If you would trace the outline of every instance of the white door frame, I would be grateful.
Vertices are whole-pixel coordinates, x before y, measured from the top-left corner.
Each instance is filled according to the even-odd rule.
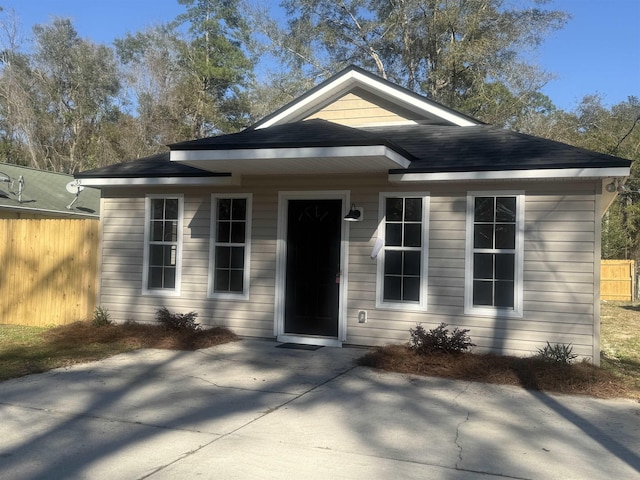
[[[285,328],[286,280],[287,233],[288,229],[288,200],[329,200],[336,199],[342,201],[342,217],[347,214],[350,204],[350,190],[324,191],[280,191],[278,197],[278,214],[277,237],[276,264],[275,305],[274,334],[279,342],[287,342],[328,346],[342,346],[342,342],[346,341],[346,309],[348,286],[348,272],[349,230],[346,224],[341,222],[340,253],[341,272],[339,290],[338,323],[338,337],[329,337],[297,335],[285,335]]]

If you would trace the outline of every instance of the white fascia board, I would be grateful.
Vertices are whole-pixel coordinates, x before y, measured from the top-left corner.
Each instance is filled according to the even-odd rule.
[[[479,124],[448,111],[426,100],[422,100],[399,89],[383,83],[355,71],[349,71],[343,75],[311,95],[295,103],[290,107],[255,129],[261,129],[287,122],[299,112],[317,104],[324,100],[341,94],[353,86],[360,86],[372,93],[381,95],[393,101],[403,103],[412,110],[420,109],[460,126],[473,126]]]
[[[414,111],[416,106],[421,109],[459,126],[474,126],[479,124],[446,110],[431,102],[426,101],[409,94],[399,89],[396,89],[390,86],[376,81],[357,72],[353,72],[358,79],[371,90],[377,91],[388,97],[399,100],[404,103],[410,105]]]
[[[79,185],[86,186],[102,187],[121,186],[161,186],[176,185],[180,186],[184,185],[195,186],[239,185],[241,181],[239,177],[235,176],[207,177],[149,177],[127,178],[95,178],[77,179]]]
[[[373,146],[311,147],[289,148],[244,149],[226,150],[193,150],[171,151],[170,160],[178,162],[217,161],[230,161],[255,160],[276,161],[280,159],[319,158],[377,157],[385,156],[402,168],[408,168],[411,161],[385,145],[375,145]]]
[[[516,170],[465,172],[445,172],[423,173],[407,173],[389,174],[389,182],[412,182],[445,181],[488,180],[550,179],[561,178],[590,178],[613,177],[622,177],[630,175],[630,169],[627,167],[613,167],[609,168],[582,168],[560,169]]]
[[[348,89],[354,82],[353,70],[340,77],[311,95],[296,102],[287,109],[263,124],[258,126],[256,129],[261,129],[287,122],[291,116],[300,111],[306,109],[309,105],[313,105],[324,99],[337,94]]]

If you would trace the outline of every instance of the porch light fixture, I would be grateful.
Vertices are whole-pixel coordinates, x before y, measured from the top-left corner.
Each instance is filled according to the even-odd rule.
[[[357,207],[352,202],[350,210],[344,217],[344,220],[350,222],[355,222],[362,221],[363,219],[363,208],[361,207]]]

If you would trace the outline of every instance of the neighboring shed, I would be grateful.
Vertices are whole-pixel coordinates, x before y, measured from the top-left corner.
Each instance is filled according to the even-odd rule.
[[[0,324],[34,325],[39,326],[70,323],[90,317],[96,304],[99,236],[99,216],[100,192],[94,188],[84,188],[80,193],[72,176],[32,169],[0,162],[0,273]]]
[[[162,306],[179,311],[197,310],[204,324],[225,325],[242,335],[272,337],[281,341],[332,346],[346,344],[373,345],[408,341],[410,328],[419,322],[431,327],[443,322],[469,330],[478,350],[528,356],[547,343],[571,343],[579,355],[599,363],[600,219],[630,170],[630,161],[490,126],[352,66],[242,132],[174,144],[169,153],[80,173],[75,176],[84,185],[102,188],[102,240],[101,303],[119,320],[153,321],[155,311]]]

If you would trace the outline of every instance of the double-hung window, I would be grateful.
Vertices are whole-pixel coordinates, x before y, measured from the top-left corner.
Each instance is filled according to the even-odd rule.
[[[482,192],[468,193],[467,202],[467,246],[465,304],[465,311],[469,313],[504,316],[522,316],[522,284],[524,236],[523,232],[524,218],[524,196],[519,193],[507,193],[491,194]]]
[[[381,218],[379,226],[378,241],[382,243],[378,256],[377,307],[409,310],[425,310],[427,306],[427,273],[429,196],[424,193],[411,194],[403,193],[381,193],[379,206]]]
[[[209,290],[210,296],[217,298],[247,299],[249,294],[249,272],[251,217],[251,195],[227,195],[212,195],[212,216],[210,282]]]
[[[145,244],[143,266],[143,293],[147,294],[168,295],[180,295],[180,290],[182,235],[183,213],[183,197],[179,195],[172,196],[154,195],[148,195],[145,199]]]

